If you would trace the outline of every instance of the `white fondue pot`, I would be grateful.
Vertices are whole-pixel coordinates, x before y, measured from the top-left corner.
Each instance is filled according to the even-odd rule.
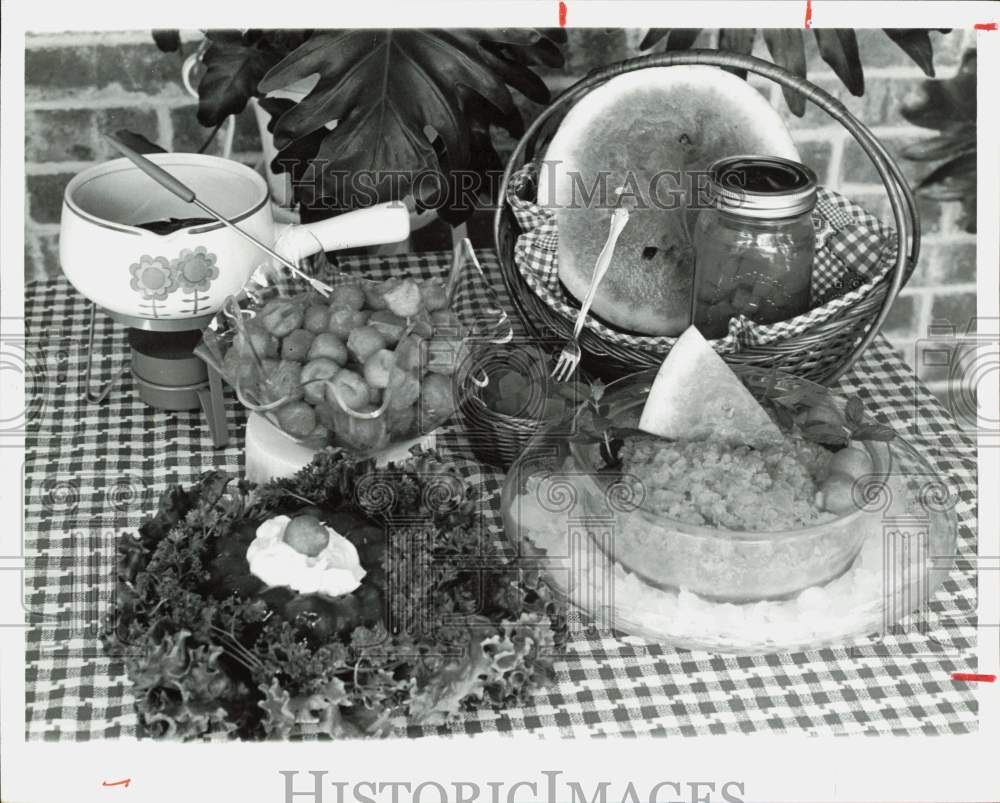
[[[199,327],[231,295],[237,294],[256,267],[271,263],[272,257],[218,221],[199,223],[163,235],[139,228],[138,224],[161,220],[206,217],[201,210],[173,195],[123,157],[89,168],[73,178],[66,187],[61,219],[60,258],[65,275],[78,291],[122,321],[137,328],[175,330]],[[293,262],[313,253],[402,241],[409,235],[408,212],[402,203],[387,203],[306,225],[278,225],[273,220],[267,184],[257,172],[235,161],[203,154],[175,153],[146,156],[192,189],[200,200]]]

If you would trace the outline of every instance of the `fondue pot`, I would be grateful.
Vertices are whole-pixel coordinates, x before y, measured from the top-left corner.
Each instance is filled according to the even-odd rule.
[[[202,327],[228,296],[237,294],[255,268],[271,260],[256,246],[215,219],[198,223],[161,235],[138,226],[145,222],[206,217],[197,209],[154,182],[126,158],[120,158],[92,167],[75,176],[66,187],[61,221],[60,258],[66,276],[76,289],[119,320],[137,328],[170,331]],[[237,162],[203,154],[149,154],[148,158],[192,189],[200,199],[250,234],[293,261],[317,252],[401,241],[409,234],[408,212],[402,204],[384,204],[306,225],[275,225],[265,181],[257,172]]]
[[[66,187],[61,219],[60,260],[66,277],[78,291],[93,302],[86,366],[86,400],[96,404],[105,398],[124,367],[99,389],[91,387],[95,311],[98,306],[129,328],[132,373],[141,400],[163,410],[203,409],[216,446],[227,442],[221,380],[193,352],[206,325],[229,297],[238,294],[256,268],[274,263],[261,247],[154,181],[126,157],[91,167],[74,177]],[[191,190],[199,200],[247,234],[293,263],[315,253],[401,241],[409,235],[409,214],[403,203],[387,203],[306,225],[277,225],[273,219],[267,184],[257,172],[237,162],[204,154],[164,153],[145,156]],[[156,223],[159,233],[143,226]]]

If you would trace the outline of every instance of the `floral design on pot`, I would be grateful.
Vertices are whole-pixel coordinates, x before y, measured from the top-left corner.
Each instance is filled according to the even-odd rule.
[[[177,277],[171,263],[164,257],[152,257],[148,255],[141,255],[139,263],[132,263],[129,268],[131,276],[130,284],[131,288],[142,295],[143,299],[151,303],[140,305],[150,310],[153,317],[160,317],[155,302],[165,300],[167,296],[178,289]]]
[[[218,258],[214,253],[208,252],[204,246],[198,246],[193,249],[183,249],[177,258],[170,263],[180,285],[185,291],[193,294],[190,299],[193,303],[192,309],[186,311],[196,315],[200,310],[199,301],[206,299],[198,294],[207,292],[213,280],[219,276],[219,269],[216,263]]]

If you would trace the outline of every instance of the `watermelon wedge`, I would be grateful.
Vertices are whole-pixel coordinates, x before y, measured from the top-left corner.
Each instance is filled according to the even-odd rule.
[[[651,388],[640,419],[639,429],[651,434],[676,440],[715,440],[758,448],[782,443],[783,435],[767,413],[695,327],[691,326],[684,331],[661,366]]]

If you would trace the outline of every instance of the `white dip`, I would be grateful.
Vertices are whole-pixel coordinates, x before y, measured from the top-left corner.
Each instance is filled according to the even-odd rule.
[[[322,593],[331,596],[343,595],[357,589],[366,573],[361,566],[357,550],[351,542],[328,526],[329,542],[319,554],[313,557],[300,553],[283,540],[285,529],[290,521],[289,516],[278,516],[266,521],[257,529],[255,539],[248,548],[246,556],[252,573],[269,586],[287,586],[303,594]]]

